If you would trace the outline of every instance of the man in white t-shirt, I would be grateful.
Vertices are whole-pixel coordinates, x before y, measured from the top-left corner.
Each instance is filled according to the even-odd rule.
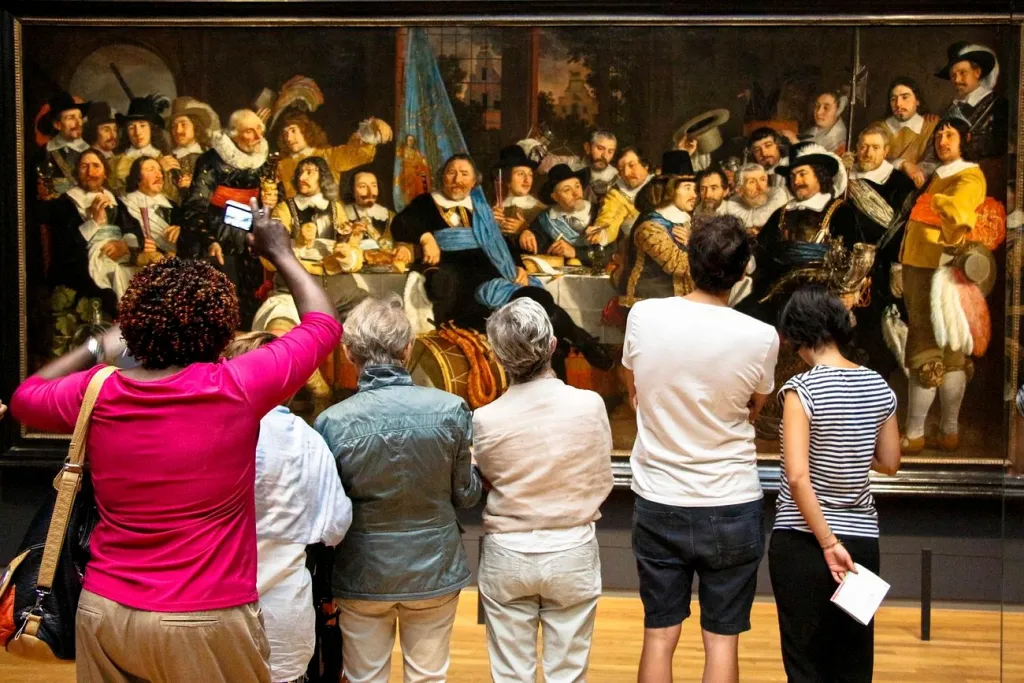
[[[738,634],[749,629],[758,568],[764,549],[761,490],[756,464],[754,419],[773,389],[779,342],[775,329],[728,307],[730,290],[743,276],[752,252],[744,227],[734,216],[707,218],[690,238],[689,259],[696,290],[687,296],[645,300],[635,305],[629,313],[622,361],[631,399],[636,409],[638,431],[631,458],[635,505],[633,541],[645,614],[645,636],[639,671],[639,683],[668,680],[682,623],[690,614],[690,593],[694,571],[700,578],[699,598],[706,659],[704,680],[738,681]]]

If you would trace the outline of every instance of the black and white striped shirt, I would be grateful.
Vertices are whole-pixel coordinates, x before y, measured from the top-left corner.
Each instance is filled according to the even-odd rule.
[[[869,475],[877,437],[883,423],[893,415],[896,409],[895,395],[883,378],[876,372],[867,368],[840,368],[820,365],[792,378],[778,391],[778,400],[783,404],[787,390],[796,392],[810,421],[809,473],[811,483],[826,519],[834,534],[878,538],[877,514],[869,484]],[[778,499],[774,528],[811,532],[792,497],[787,479],[783,475]]]

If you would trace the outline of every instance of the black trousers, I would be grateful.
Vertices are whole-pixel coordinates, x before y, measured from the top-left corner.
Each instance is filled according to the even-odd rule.
[[[778,530],[772,533],[768,556],[771,581],[777,607],[784,667],[790,683],[871,683],[873,672],[873,621],[867,626],[862,625],[829,601],[838,586],[828,570],[822,551],[813,534],[796,531]],[[853,560],[875,573],[879,571],[879,545],[877,539],[861,537],[840,536]]]

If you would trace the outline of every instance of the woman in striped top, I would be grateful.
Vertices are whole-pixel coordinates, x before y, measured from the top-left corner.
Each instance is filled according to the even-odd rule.
[[[789,681],[871,681],[873,665],[873,625],[862,626],[829,602],[837,584],[857,563],[874,572],[880,570],[877,515],[869,484],[869,470],[892,475],[899,469],[900,455],[895,396],[883,378],[872,370],[852,363],[838,350],[852,338],[851,316],[839,299],[817,286],[795,292],[781,314],[780,331],[812,369],[790,379],[777,394],[783,405],[782,441],[784,470],[769,553],[770,574],[778,611],[783,660]]]

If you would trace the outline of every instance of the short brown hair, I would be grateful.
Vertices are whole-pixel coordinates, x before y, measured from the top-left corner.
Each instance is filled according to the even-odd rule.
[[[253,351],[275,340],[277,337],[269,332],[259,331],[253,331],[237,335],[233,340],[228,343],[221,354],[222,358],[229,359],[234,358],[248,352]]]
[[[288,150],[284,132],[290,125],[297,125],[310,148],[319,149],[327,147],[329,143],[325,131],[304,112],[293,112],[286,115],[280,125],[277,144],[279,150]]]
[[[885,126],[875,124],[871,124],[859,133],[857,139],[858,143],[865,135],[877,135],[881,136],[886,146],[891,146],[891,135]]]

